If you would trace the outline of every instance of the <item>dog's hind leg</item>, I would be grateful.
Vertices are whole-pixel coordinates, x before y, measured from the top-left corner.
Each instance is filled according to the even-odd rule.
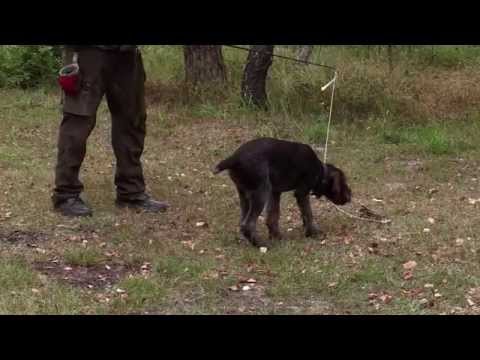
[[[279,227],[280,207],[280,202],[281,192],[271,192],[270,196],[268,200],[267,211],[267,217],[266,222],[269,232],[270,239],[276,239],[281,240],[282,237],[280,231]]]
[[[263,242],[257,234],[256,227],[258,218],[264,209],[267,200],[269,196],[271,191],[271,187],[267,185],[262,185],[261,187],[253,191],[248,194],[249,200],[249,210],[240,227],[242,235],[250,241],[254,245],[259,247],[268,245]]]
[[[237,186],[238,196],[239,194],[240,208],[240,226],[243,224],[249,210],[249,200],[244,190],[242,190],[238,187]]]

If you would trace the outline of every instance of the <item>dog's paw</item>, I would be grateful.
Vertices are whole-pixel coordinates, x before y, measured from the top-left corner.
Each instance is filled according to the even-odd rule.
[[[269,240],[276,241],[282,241],[283,239],[283,237],[281,233],[279,232],[270,232],[269,235]]]
[[[249,240],[252,245],[258,248],[265,247],[269,248],[272,247],[272,241],[270,240],[264,239],[257,235],[254,236],[249,239]]]
[[[305,237],[313,237],[317,238],[322,239],[326,237],[326,234],[322,231],[316,226],[311,226],[305,230]]]

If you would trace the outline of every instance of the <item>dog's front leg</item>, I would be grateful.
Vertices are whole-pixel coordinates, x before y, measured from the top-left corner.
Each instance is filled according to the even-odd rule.
[[[317,235],[322,233],[319,228],[313,224],[313,216],[308,193],[306,194],[296,192],[295,195],[297,202],[299,208],[301,213],[306,237],[311,237]]]

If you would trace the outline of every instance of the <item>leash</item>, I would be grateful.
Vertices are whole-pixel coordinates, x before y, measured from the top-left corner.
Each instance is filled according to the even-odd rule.
[[[332,85],[332,89],[329,115],[327,127],[326,138],[324,150],[324,167],[326,167],[327,161],[327,156],[329,137],[331,124],[333,105],[337,77],[338,73],[335,71],[333,79],[328,83],[321,88],[322,91],[324,91]],[[332,203],[335,209],[341,213],[353,219],[364,221],[373,222],[383,224],[389,224],[392,220],[386,218],[382,219],[376,219],[364,217],[357,216],[350,213],[344,210],[338,206]],[[358,202],[362,208],[371,216],[377,217],[381,217],[375,213],[359,201]]]
[[[328,163],[327,162],[327,157],[328,145],[330,129],[332,116],[334,98],[336,85],[337,75],[338,74],[336,70],[335,69],[334,77],[331,81],[322,87],[321,90],[324,91],[329,87],[332,86],[332,90],[331,97],[329,115],[327,127],[326,139],[325,143],[324,152],[324,164]]]
[[[350,213],[346,211],[334,204],[331,204],[336,210],[345,215],[353,219],[358,220],[377,223],[384,224],[388,224],[392,222],[392,220],[387,218],[381,219],[376,219],[364,217],[357,216]],[[359,204],[370,213],[376,216],[380,217],[379,215],[375,214],[375,213],[360,202],[358,201]]]

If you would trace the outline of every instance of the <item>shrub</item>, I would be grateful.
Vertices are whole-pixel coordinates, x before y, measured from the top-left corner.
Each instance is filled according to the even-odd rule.
[[[60,49],[58,47],[38,45],[20,46],[15,45],[13,46],[4,46],[0,47],[0,87],[11,87],[30,88],[49,83],[53,83],[61,63]]]

